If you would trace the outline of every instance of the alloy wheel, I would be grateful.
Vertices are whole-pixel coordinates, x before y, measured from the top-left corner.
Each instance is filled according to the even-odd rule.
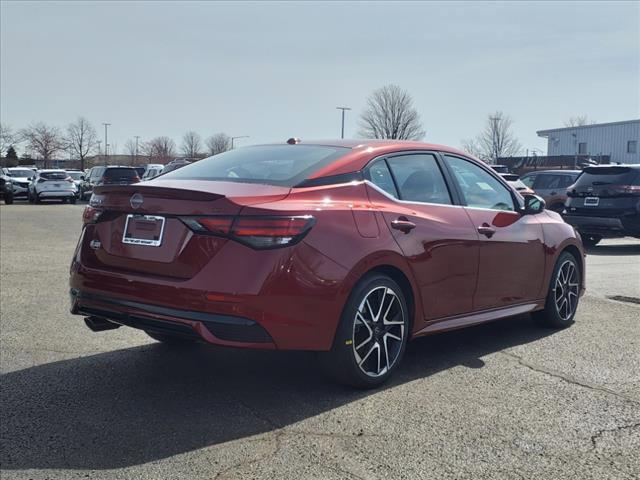
[[[560,267],[557,274],[555,282],[554,295],[556,310],[561,319],[565,321],[569,321],[574,313],[577,306],[579,295],[579,285],[578,272],[574,263],[567,259]]]
[[[397,295],[390,287],[380,286],[371,290],[365,295],[356,312],[353,325],[353,352],[358,366],[362,372],[371,377],[378,377],[387,373],[396,362],[402,349],[406,332],[405,323],[405,312]]]

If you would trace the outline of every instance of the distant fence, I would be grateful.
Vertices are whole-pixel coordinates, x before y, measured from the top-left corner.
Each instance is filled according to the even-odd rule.
[[[610,155],[604,155],[596,156],[590,155],[562,155],[558,156],[540,156],[518,157],[502,157],[497,160],[498,164],[505,165],[509,168],[510,172],[522,175],[532,171],[551,169],[580,170],[588,165],[605,164],[610,164]]]

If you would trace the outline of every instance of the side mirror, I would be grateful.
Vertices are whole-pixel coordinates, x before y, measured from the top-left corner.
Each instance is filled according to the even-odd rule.
[[[85,176],[83,175],[81,175],[80,178],[81,180],[85,180]]]
[[[527,194],[523,196],[524,200],[524,207],[521,212],[525,215],[532,215],[540,213],[545,209],[546,204],[544,200],[540,197],[536,195],[531,194]]]

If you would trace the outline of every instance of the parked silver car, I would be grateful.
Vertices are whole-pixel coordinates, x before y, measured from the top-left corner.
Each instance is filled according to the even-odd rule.
[[[6,175],[11,178],[11,182],[14,198],[24,197],[25,199],[28,195],[28,191],[30,182],[30,178],[35,174],[34,170],[23,167],[10,167],[4,169]]]
[[[77,198],[78,190],[72,178],[68,175],[66,171],[57,169],[37,170],[29,185],[28,196],[30,203],[39,203],[43,200],[58,199],[66,202],[75,203]]]

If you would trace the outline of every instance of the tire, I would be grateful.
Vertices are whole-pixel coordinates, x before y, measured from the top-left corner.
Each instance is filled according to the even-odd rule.
[[[565,328],[574,323],[575,314],[579,304],[579,299],[581,280],[581,272],[576,258],[571,254],[567,252],[563,252],[559,257],[554,268],[551,278],[544,309],[533,313],[533,318],[539,325],[550,328],[559,329]]]
[[[41,204],[42,202],[42,201],[37,193],[38,192],[34,193],[35,203],[37,204]]]
[[[410,322],[406,300],[399,285],[389,277],[381,274],[370,274],[362,278],[354,288],[344,309],[336,333],[331,351],[320,353],[321,366],[332,379],[340,383],[357,388],[365,389],[377,387],[389,379],[402,360],[410,332]]]
[[[74,197],[70,197],[69,199],[69,203],[72,204],[76,204],[77,200],[75,196]]]
[[[589,247],[594,247],[601,241],[603,237],[600,235],[591,235],[583,234],[582,237],[582,241],[584,246]]]
[[[194,340],[182,337],[163,334],[149,331],[144,331],[147,335],[155,340],[163,343],[169,345],[173,345],[177,346],[182,345],[186,345],[194,343]]]
[[[7,195],[5,191],[4,201],[6,205],[10,205],[14,203],[14,198],[12,194]]]
[[[32,203],[36,203],[35,202],[34,198],[30,190],[28,192],[28,202],[34,204]]]

